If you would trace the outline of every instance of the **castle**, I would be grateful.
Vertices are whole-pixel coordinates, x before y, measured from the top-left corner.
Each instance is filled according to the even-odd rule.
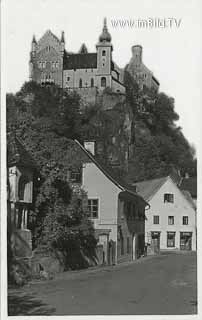
[[[80,95],[88,100],[103,92],[106,87],[110,88],[111,92],[123,95],[125,94],[124,79],[124,69],[119,68],[112,58],[113,46],[111,42],[112,39],[107,27],[106,18],[105,18],[102,32],[96,45],[96,52],[90,54],[83,43],[78,53],[69,52],[65,48],[65,37],[63,31],[61,35],[61,39],[59,39],[49,30],[43,35],[41,39],[37,42],[34,35],[32,41],[29,66],[30,66],[30,80],[43,84],[56,84],[65,89],[70,90],[77,90]],[[144,85],[150,88],[152,87],[158,91],[159,83],[148,68],[142,62],[142,46],[134,46],[132,49],[132,58],[126,68],[138,83],[142,89]]]

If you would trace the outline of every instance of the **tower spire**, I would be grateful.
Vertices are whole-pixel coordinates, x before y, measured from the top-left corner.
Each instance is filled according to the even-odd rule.
[[[111,42],[111,36],[108,30],[107,25],[107,21],[106,17],[104,18],[103,29],[101,36],[100,34],[99,41],[102,42]]]

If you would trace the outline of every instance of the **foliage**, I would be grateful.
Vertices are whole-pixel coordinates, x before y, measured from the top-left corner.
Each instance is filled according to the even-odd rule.
[[[131,107],[134,116],[132,126],[133,130],[132,135],[134,137],[135,149],[135,155],[130,159],[128,177],[129,180],[135,181],[159,177],[161,176],[170,174],[173,170],[180,171],[182,175],[188,172],[191,176],[196,175],[196,160],[194,157],[194,151],[182,133],[181,128],[176,125],[176,121],[179,119],[179,115],[175,111],[173,98],[169,97],[164,93],[158,93],[149,88],[140,89],[135,81],[129,73],[125,71],[126,98],[127,102]]]
[[[20,91],[15,95],[7,94],[7,130],[15,133],[23,142],[35,161],[37,168],[36,180],[34,183],[34,201],[30,224],[33,235],[33,246],[35,247],[45,243],[49,248],[63,250],[66,256],[66,261],[73,269],[75,261],[72,256],[73,252],[67,251],[69,241],[73,247],[73,242],[79,243],[78,252],[82,252],[86,251],[92,253],[96,244],[91,223],[88,217],[87,210],[83,208],[83,202],[86,197],[79,187],[76,193],[72,190],[72,186],[68,182],[69,173],[72,168],[80,168],[83,159],[78,154],[75,144],[72,139],[79,138],[81,117],[79,107],[79,98],[75,93],[68,94],[56,86],[43,87],[33,82],[29,82],[24,84]],[[76,204],[80,197],[82,201],[79,206]],[[69,262],[72,258],[74,263]]]

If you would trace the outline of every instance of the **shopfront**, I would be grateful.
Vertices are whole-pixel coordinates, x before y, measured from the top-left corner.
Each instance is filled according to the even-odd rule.
[[[180,232],[180,250],[192,250],[192,232]]]

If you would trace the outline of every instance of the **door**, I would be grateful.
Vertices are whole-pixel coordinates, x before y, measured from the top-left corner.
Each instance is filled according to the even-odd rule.
[[[152,232],[151,237],[151,247],[153,251],[154,254],[159,254],[160,250],[160,232]]]
[[[102,235],[99,235],[99,245],[100,243],[103,247],[103,260],[102,264],[108,264],[108,235],[104,234],[100,234]]]
[[[188,251],[192,250],[192,233],[190,232],[180,232],[180,250],[188,250]]]

